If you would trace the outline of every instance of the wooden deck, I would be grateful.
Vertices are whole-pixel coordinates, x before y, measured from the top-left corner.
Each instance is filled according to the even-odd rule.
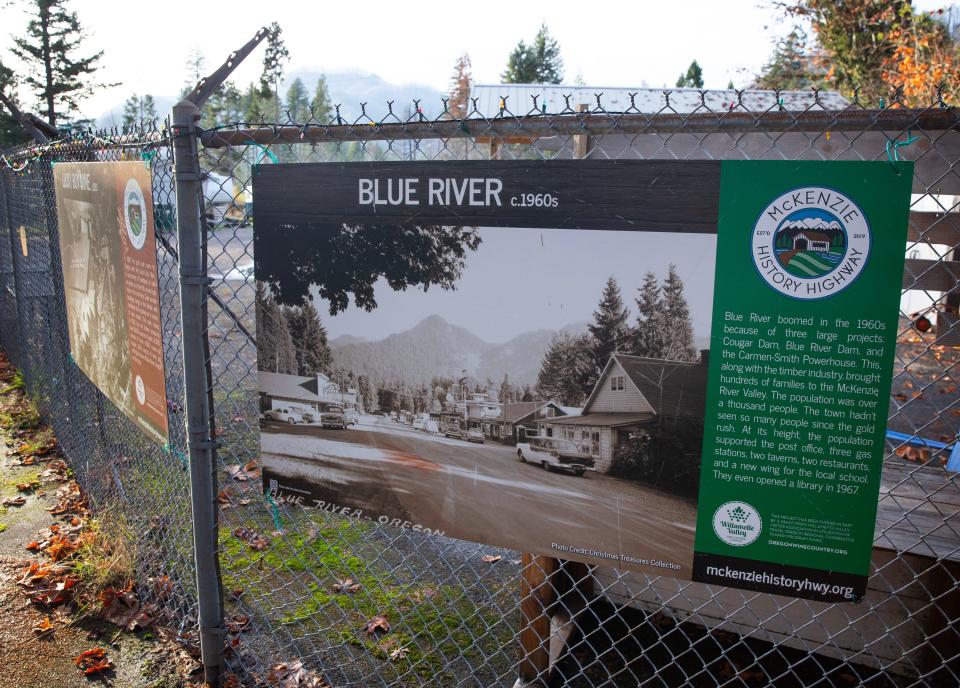
[[[960,478],[947,472],[935,461],[923,466],[893,457],[884,464],[878,507],[875,546],[889,551],[902,552],[938,559],[960,561]]]

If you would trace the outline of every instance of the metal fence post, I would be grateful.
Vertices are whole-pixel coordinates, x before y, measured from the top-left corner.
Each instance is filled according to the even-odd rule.
[[[218,557],[218,530],[216,496],[216,477],[208,395],[208,372],[205,351],[206,326],[204,311],[208,279],[203,269],[203,247],[201,234],[200,205],[202,191],[196,133],[200,109],[191,102],[184,99],[173,108],[174,159],[182,320],[181,324],[191,492],[201,655],[207,685],[219,686],[222,673],[224,635],[220,575]]]

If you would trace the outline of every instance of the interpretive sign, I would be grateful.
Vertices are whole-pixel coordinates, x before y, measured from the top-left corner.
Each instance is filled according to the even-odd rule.
[[[143,162],[98,162],[90,163],[55,163],[54,174],[68,330],[72,359],[106,397],[154,441],[167,445],[168,428],[150,170]]]
[[[350,163],[256,166],[254,227],[262,454],[265,489],[280,499],[354,518],[565,558],[816,600],[855,601],[863,595],[872,549],[905,247],[912,163],[875,162],[633,161],[482,161],[449,163]]]

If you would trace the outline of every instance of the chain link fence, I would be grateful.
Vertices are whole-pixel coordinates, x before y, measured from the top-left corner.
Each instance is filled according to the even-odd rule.
[[[465,118],[425,116],[417,102],[400,116],[391,102],[378,120],[366,112],[348,123],[338,111],[329,121],[232,123],[199,132],[203,196],[201,223],[208,297],[205,338],[216,449],[219,561],[222,584],[227,669],[241,684],[275,685],[297,660],[329,686],[507,686],[520,683],[575,686],[960,685],[959,484],[946,465],[960,426],[960,394],[957,390],[960,217],[960,115],[936,94],[927,108],[905,108],[896,97],[879,109],[817,93],[651,92],[609,104],[600,93],[585,102],[499,99],[492,111],[474,99]],[[858,605],[832,605],[561,562],[275,502],[264,494],[260,477],[251,176],[253,165],[291,162],[601,158],[686,159],[886,160],[898,155],[916,161],[901,318],[872,573],[867,598]],[[142,595],[160,605],[186,642],[196,642],[197,608],[187,452],[171,129],[106,132],[6,153],[0,173],[0,339],[53,424],[60,444],[95,508],[127,520],[134,534]],[[58,160],[143,160],[152,167],[171,440],[168,453],[155,447],[81,375],[69,357],[51,166]],[[385,635],[366,631],[376,616],[390,624]]]

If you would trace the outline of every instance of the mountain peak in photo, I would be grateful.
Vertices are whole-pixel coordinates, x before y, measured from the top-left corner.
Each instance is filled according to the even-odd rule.
[[[513,384],[535,384],[543,356],[556,331],[547,329],[524,332],[503,343],[486,342],[467,329],[449,322],[441,316],[435,314],[425,318],[411,328],[376,341],[362,341],[350,335],[342,335],[330,341],[335,366],[377,379],[402,379],[413,384],[429,384],[434,377],[459,377],[465,369],[469,375],[481,381],[488,378],[498,384],[506,373]],[[585,331],[585,326],[567,326],[561,331]]]

